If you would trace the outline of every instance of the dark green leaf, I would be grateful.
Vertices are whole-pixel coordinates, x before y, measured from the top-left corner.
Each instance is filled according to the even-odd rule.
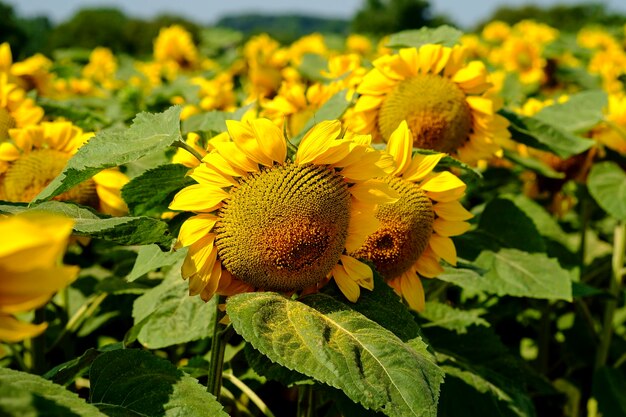
[[[92,363],[102,352],[96,349],[90,348],[82,355],[69,361],[55,367],[46,373],[43,377],[57,384],[66,386],[73,381],[87,372]]]
[[[432,301],[427,301],[425,311],[421,312],[420,316],[431,322],[422,325],[422,327],[427,327],[436,326],[455,331],[460,334],[467,333],[467,328],[473,325],[490,327],[490,323],[479,316],[485,312],[481,310],[464,310],[458,309],[446,304]]]
[[[90,402],[107,412],[115,409],[114,415],[141,415],[154,417],[165,416],[204,416],[227,417],[220,404],[197,380],[184,374],[168,361],[157,357],[146,351],[125,349],[105,353],[95,360],[90,371],[91,390],[90,395]]]
[[[533,117],[544,122],[561,128],[569,132],[583,132],[587,131],[604,119],[603,110],[608,105],[608,100],[606,92],[599,90],[593,90],[589,91],[585,91],[570,95],[568,100],[563,103],[559,103],[545,107]]]
[[[171,164],[169,165],[163,165],[146,171],[142,174],[134,178],[121,189],[122,196],[128,206],[130,213],[134,215],[158,215],[166,211],[175,193],[187,186],[195,183],[195,181],[186,175],[190,169],[180,164]]]
[[[413,47],[418,48],[425,44],[441,44],[445,46],[451,47],[457,44],[464,33],[459,30],[448,25],[443,25],[436,28],[430,28],[424,27],[420,29],[403,31],[390,35],[389,41],[386,47],[393,48]]]
[[[256,373],[270,380],[277,381],[286,386],[289,386],[298,382],[310,380],[310,378],[294,370],[289,369],[279,364],[272,361],[247,342],[244,348],[245,357],[248,363]]]
[[[347,109],[351,103],[347,100],[348,94],[348,90],[344,89],[335,94],[318,109],[315,113],[307,122],[300,133],[295,136],[291,139],[292,143],[297,146],[308,131],[316,124],[323,121],[339,119]]]
[[[608,213],[612,216],[620,220],[626,220],[626,174],[616,163],[607,161],[598,163],[593,166],[589,175],[588,182],[589,192],[598,204]]]
[[[273,361],[342,390],[354,401],[359,402],[367,408],[385,412],[388,416],[434,416],[443,374],[430,358],[421,354],[397,338],[394,334],[329,296],[321,294],[307,296],[305,302],[293,301],[274,293],[243,293],[230,297],[227,303],[227,310],[235,330],[256,348]]]
[[[544,121],[536,118],[519,115],[509,111],[503,110],[502,114],[509,120],[511,124],[509,128],[512,134],[513,139],[519,142],[535,148],[552,152],[563,158],[567,158],[582,153],[591,147],[595,142],[592,140],[580,137],[568,131],[564,128]]]
[[[548,165],[541,161],[532,157],[525,157],[518,154],[505,149],[504,152],[504,156],[511,161],[514,162],[522,167],[530,170],[536,173],[548,178],[552,178],[561,179],[565,177],[565,174],[561,172],[557,172]]]
[[[623,417],[626,413],[626,377],[622,370],[604,367],[596,371],[593,378],[593,396],[598,400],[598,409],[603,417]]]
[[[162,283],[147,292],[135,300],[133,307],[134,324],[140,328],[136,338],[145,346],[154,349],[192,341],[211,336],[217,298],[215,296],[207,304],[197,296],[193,297],[189,296],[188,282],[182,279],[180,271],[182,260],[173,266]]]
[[[35,375],[4,368],[0,368],[0,415],[12,417],[34,416],[107,417],[95,407],[87,403],[77,395],[56,384]]]
[[[532,254],[513,249],[502,249],[497,252],[485,250],[479,255],[474,264],[478,267],[487,271],[482,275],[475,271],[467,269],[444,268],[445,272],[437,277],[439,279],[456,284],[471,291],[482,291],[499,295],[506,295],[531,298],[572,300],[572,291],[570,273],[561,267],[555,259],[549,258],[544,254]]]
[[[182,140],[179,127],[181,107],[175,106],[162,113],[157,114],[141,113],[136,116],[131,127],[124,130],[106,130],[100,132],[81,147],[75,155],[68,162],[63,172],[56,177],[49,185],[36,196],[35,201],[48,200],[68,190],[104,169],[135,161],[142,157],[167,148],[177,140]]]
[[[542,237],[532,221],[523,211],[518,208],[512,200],[501,198],[495,198],[489,202],[483,211],[480,217],[479,228],[489,233],[504,247],[514,248],[529,252],[545,252],[546,248]]]
[[[127,281],[131,282],[139,278],[147,273],[155,270],[158,268],[166,266],[170,266],[180,262],[186,255],[187,251],[183,250],[167,252],[163,252],[157,245],[147,245],[141,247],[138,251],[136,260],[132,270],[126,278]]]

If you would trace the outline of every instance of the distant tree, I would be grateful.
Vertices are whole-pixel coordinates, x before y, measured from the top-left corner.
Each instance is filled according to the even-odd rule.
[[[508,6],[503,6],[497,9],[493,14],[478,25],[476,30],[481,30],[489,21],[498,20],[511,24],[518,22],[525,19],[530,19],[547,24],[563,31],[570,32],[574,32],[586,25],[595,24],[609,26],[620,26],[626,23],[626,15],[609,11],[606,5],[601,3],[585,3],[573,5],[557,5],[549,7],[543,7],[536,5],[527,5],[518,7]]]
[[[444,23],[450,23],[447,18],[440,16],[432,16],[430,9],[430,3],[426,0],[366,0],[363,6],[357,13],[352,21],[352,28],[355,32],[382,35],[409,29],[416,29],[425,26],[437,26]]]
[[[0,43],[7,42],[11,45],[13,54],[16,56],[20,55],[22,50],[26,45],[28,41],[28,38],[26,33],[20,25],[12,7],[11,6],[0,2],[0,22]]]

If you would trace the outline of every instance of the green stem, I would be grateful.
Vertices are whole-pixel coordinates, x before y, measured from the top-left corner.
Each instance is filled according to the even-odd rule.
[[[547,375],[549,364],[549,351],[552,334],[551,333],[551,305],[549,301],[542,302],[540,323],[539,322],[538,341],[538,352],[537,365],[538,371],[544,375]]]
[[[32,372],[40,375],[44,373],[46,365],[45,354],[45,332],[44,332],[38,336],[37,336],[32,339],[31,349],[32,355]],[[35,310],[35,323],[38,324],[46,322],[45,306]]]
[[[14,358],[18,365],[21,370],[25,372],[28,372],[28,367],[24,361],[23,357],[22,356],[25,349],[22,349],[22,353],[21,351],[20,353],[16,347],[17,345],[13,343],[8,343],[7,345],[12,353],[12,357]]]
[[[623,270],[626,247],[626,222],[620,221],[615,227],[613,248],[611,280],[609,290],[611,297],[606,303],[601,336],[600,337],[600,344],[596,353],[595,369],[605,366],[607,361],[612,337],[614,316],[622,286]]]
[[[586,244],[587,240],[586,235],[588,229],[591,212],[591,207],[592,209],[589,193],[587,189],[583,187],[580,198],[581,198],[581,202],[580,217],[581,221],[580,238],[580,243],[578,253],[580,271],[579,273],[582,278],[585,265],[586,248]]]
[[[313,385],[306,384],[308,385],[300,385],[299,388],[298,394],[297,413],[297,417],[314,417],[313,400],[313,396],[314,392],[313,389]]]
[[[172,145],[183,149],[190,153],[197,159],[202,162],[203,156],[192,147],[183,141],[177,141],[172,144]]]
[[[213,334],[211,345],[211,356],[208,373],[207,391],[214,395],[219,401],[222,381],[224,355],[227,341],[227,326],[219,322],[225,317],[225,312],[220,309],[220,305],[225,302],[225,296],[218,296],[216,307]]]
[[[231,372],[224,372],[223,376],[239,389],[244,394],[256,405],[264,416],[269,417],[275,417],[269,408],[259,396],[249,387],[242,381],[238,378]]]
[[[55,348],[63,339],[68,333],[75,332],[79,328],[86,318],[92,316],[100,305],[108,295],[107,293],[101,293],[85,302],[68,321],[65,327],[59,335],[50,346],[47,351],[49,351]]]

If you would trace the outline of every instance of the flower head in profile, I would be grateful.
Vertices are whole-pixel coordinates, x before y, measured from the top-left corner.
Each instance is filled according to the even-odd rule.
[[[419,311],[424,309],[425,297],[420,277],[432,278],[444,271],[439,262],[441,258],[452,265],[456,265],[456,252],[454,244],[450,237],[462,234],[470,228],[466,221],[473,216],[460,204],[459,199],[464,195],[466,186],[460,179],[450,172],[432,172],[444,154],[439,153],[426,155],[417,154],[411,157],[413,140],[407,123],[403,121],[390,137],[386,149],[395,161],[395,169],[383,179],[394,190],[399,193],[399,199],[395,202],[380,205],[375,213],[380,225],[374,233],[370,234],[365,242],[353,255],[373,262],[377,270],[393,289],[405,299],[412,309]]]
[[[406,121],[414,139],[415,147],[454,154],[469,164],[492,156],[500,150],[500,139],[509,137],[507,120],[496,113],[500,104],[487,93],[491,85],[488,72],[481,62],[475,61],[465,64],[465,49],[461,47],[451,48],[429,44],[416,48],[401,49],[397,54],[383,56],[374,61],[374,68],[364,78],[357,90],[360,96],[348,121],[349,129],[364,134],[370,133],[386,142],[402,121]]]
[[[182,224],[176,246],[189,248],[182,270],[183,277],[189,280],[190,294],[209,300],[215,293],[226,295],[259,289],[291,293],[320,286],[332,277],[349,300],[354,301],[359,297],[361,287],[371,289],[373,285],[373,273],[367,265],[350,256],[379,225],[373,213],[377,204],[395,201],[395,193],[383,182],[372,178],[383,176],[391,165],[391,159],[368,146],[367,140],[356,141],[341,137],[341,124],[337,121],[320,122],[306,134],[293,158],[287,158],[287,143],[280,129],[267,119],[256,119],[248,122],[226,121],[232,141],[214,142],[215,149],[203,158],[203,163],[191,171],[190,176],[198,182],[181,190],[173,199],[169,209],[197,213]]]
[[[26,96],[26,92],[15,84],[8,82],[8,75],[5,73],[0,73],[0,142],[9,139],[9,130],[13,128],[18,128],[38,124],[44,115],[43,109],[35,104],[34,100]]]
[[[18,320],[14,314],[33,310],[42,306],[58,291],[74,281],[78,273],[78,267],[61,265],[61,259],[66,247],[74,223],[69,219],[58,216],[41,213],[30,212],[25,214],[7,217],[0,217],[0,341],[12,343],[36,336],[46,329],[47,323],[33,324]]]
[[[46,122],[20,129],[10,129],[9,133],[11,140],[0,144],[0,199],[13,202],[30,202],[58,175],[62,172],[68,161],[76,152],[93,134],[85,132],[70,122]],[[71,201],[96,208],[105,214],[120,215],[127,213],[127,209],[120,193],[121,187],[128,182],[128,177],[116,169],[106,169],[55,198],[62,201]]]

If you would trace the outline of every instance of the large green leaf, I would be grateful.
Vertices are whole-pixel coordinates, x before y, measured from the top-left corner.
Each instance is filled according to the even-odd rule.
[[[608,100],[606,92],[599,90],[593,90],[589,91],[585,91],[571,95],[567,101],[563,103],[559,103],[545,107],[533,117],[544,122],[561,128],[569,132],[584,132],[590,129],[604,119],[603,110],[608,105]]]
[[[598,163],[593,166],[589,175],[588,182],[589,192],[599,205],[612,216],[620,220],[626,220],[626,173],[614,162],[607,161]]]
[[[77,395],[54,383],[35,375],[4,368],[0,368],[0,415],[10,417],[36,416],[105,417],[96,407],[87,403]]]
[[[221,406],[211,394],[193,378],[184,374],[168,361],[157,357],[146,351],[125,349],[104,353],[93,362],[90,372],[90,401],[105,413],[117,416],[141,415],[154,417],[163,416],[184,416],[188,417],[201,416],[227,417]]]
[[[137,338],[145,347],[156,349],[176,344],[185,343],[203,338],[209,337],[212,333],[213,318],[215,313],[217,297],[206,303],[197,296],[193,297],[189,296],[188,282],[182,279],[180,271],[182,260],[171,268],[163,282],[136,299],[133,306],[133,316],[136,326]]]
[[[501,246],[514,248],[529,252],[545,252],[546,248],[542,237],[539,233],[532,220],[520,209],[516,205],[513,200],[502,198],[495,198],[489,202],[483,211],[480,217],[479,228],[490,234]]]
[[[445,46],[451,47],[458,43],[463,33],[459,30],[450,26],[443,25],[436,28],[430,28],[424,27],[419,29],[402,31],[391,35],[388,42],[387,47],[394,48],[414,47],[417,48],[425,44],[441,44]]]
[[[503,110],[502,113],[510,122],[510,129],[513,139],[519,142],[535,148],[552,152],[563,158],[567,158],[582,153],[591,147],[595,142],[589,139],[583,138],[572,133],[561,126],[556,125],[534,117],[530,117],[519,115],[509,111]]]
[[[479,316],[485,312],[477,309],[469,310],[462,310],[443,303],[432,301],[427,301],[425,310],[419,315],[430,322],[422,325],[425,328],[433,326],[437,326],[454,331],[461,334],[467,333],[467,328],[473,325],[484,326],[490,326],[489,322]]]
[[[202,113],[191,116],[182,122],[182,129],[183,133],[208,131],[217,132],[222,132],[226,131],[226,125],[225,120],[234,119],[232,113],[220,111],[209,111],[211,112]]]
[[[354,401],[391,416],[435,416],[442,375],[441,371],[427,356],[404,343],[392,333],[328,295],[318,294],[305,297],[305,303],[288,299],[273,292],[239,294],[228,299],[227,310],[235,330],[256,348],[273,361],[342,390]]]
[[[134,178],[121,189],[122,195],[132,215],[158,215],[166,211],[175,193],[186,186],[196,183],[193,179],[186,176],[189,170],[187,167],[177,164],[169,164],[150,169]]]
[[[598,407],[603,417],[620,417],[626,415],[626,376],[622,370],[605,367],[596,370],[593,379],[593,394],[598,402]]]
[[[33,204],[28,207],[21,205],[12,205],[6,204],[0,205],[0,213],[7,213],[16,214],[21,212],[38,211],[43,211],[57,214],[61,214],[74,220],[74,234],[94,238],[106,240],[124,245],[141,245],[154,243],[168,247],[173,238],[168,232],[167,224],[157,219],[146,217],[104,217],[87,208],[78,206],[74,204],[55,201],[49,201],[38,204]]]
[[[339,119],[347,109],[351,103],[347,98],[349,90],[345,89],[338,92],[322,105],[306,123],[301,132],[292,138],[291,141],[294,145],[298,145],[306,133],[316,124],[322,121]]]
[[[156,245],[145,245],[138,249],[136,261],[131,271],[126,278],[127,281],[131,282],[139,278],[145,274],[165,266],[170,266],[180,262],[186,255],[187,251],[186,249],[173,252],[164,252]]]
[[[79,149],[77,153],[69,160],[62,173],[57,176],[50,184],[35,197],[35,201],[48,200],[68,190],[104,169],[135,161],[145,156],[165,149],[178,140],[182,140],[179,126],[181,107],[175,106],[162,113],[157,114],[141,113],[136,116],[131,127],[127,129],[105,130],[100,132]]]
[[[532,254],[513,249],[502,249],[497,252],[486,250],[482,252],[473,264],[486,272],[482,274],[470,269],[462,269],[444,268],[445,272],[437,277],[439,279],[450,282],[472,291],[482,291],[496,294],[544,299],[553,299],[572,300],[572,291],[571,280],[569,272],[561,267],[555,259],[549,258],[544,254]]]

